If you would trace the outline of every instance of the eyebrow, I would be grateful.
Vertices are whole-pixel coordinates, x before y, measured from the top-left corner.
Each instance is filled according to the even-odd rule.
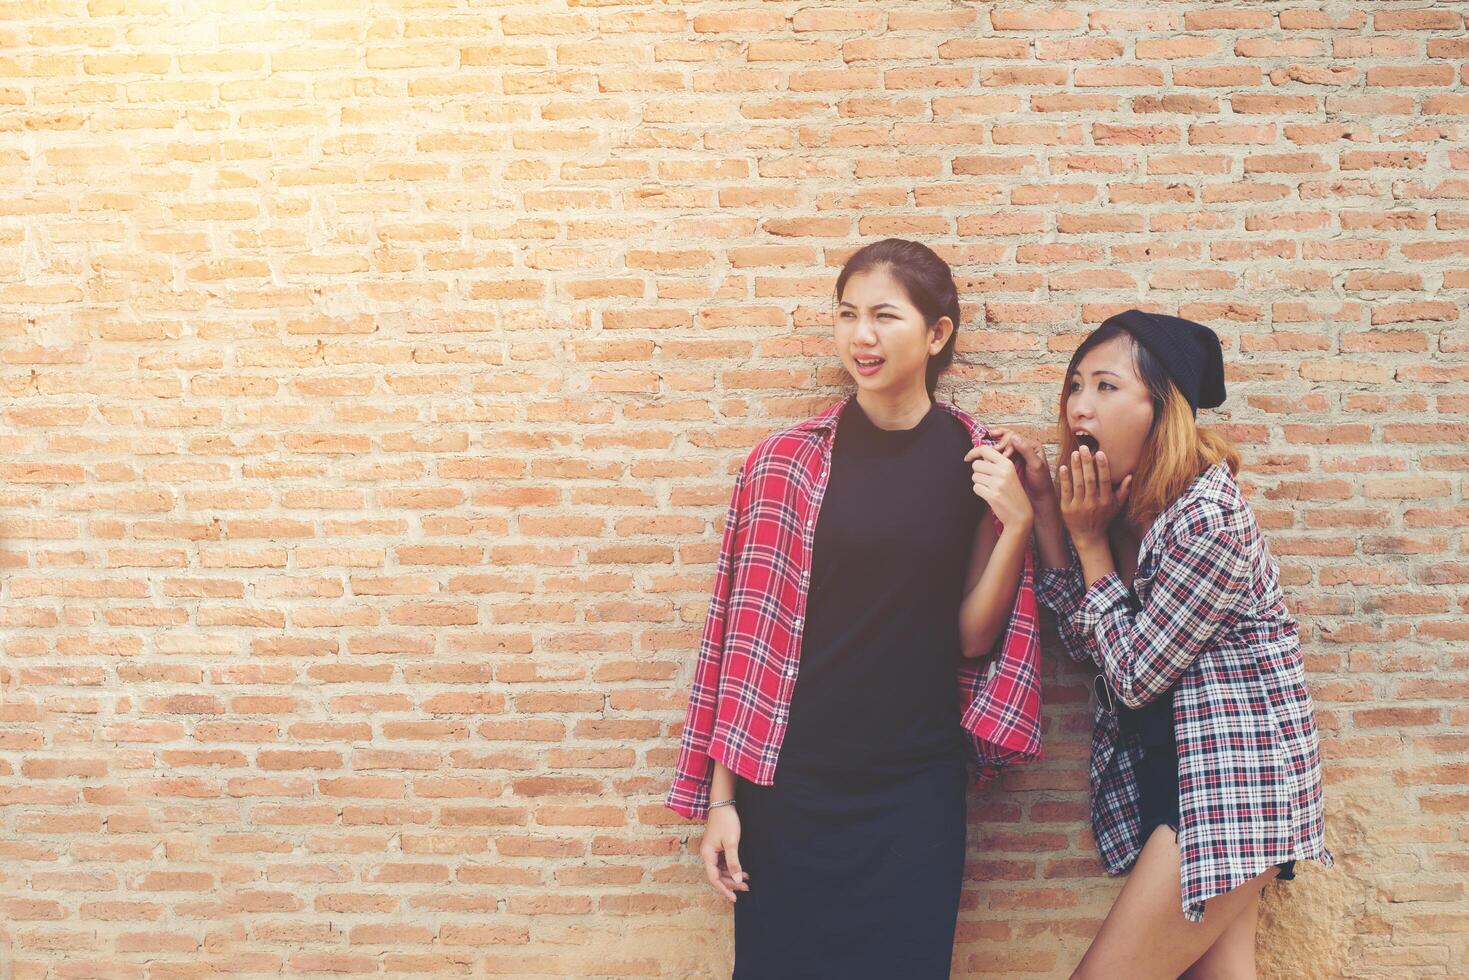
[[[1109,375],[1113,377],[1121,378],[1122,376],[1118,373],[1103,369],[1098,369],[1091,372],[1091,376],[1095,377],[1099,375]],[[1078,370],[1073,370],[1072,375],[1079,375],[1082,373]]]
[[[874,305],[871,309],[880,309],[887,308],[896,310],[901,309],[893,303],[883,302]],[[847,300],[841,300],[838,305],[849,307],[856,309],[856,305]]]

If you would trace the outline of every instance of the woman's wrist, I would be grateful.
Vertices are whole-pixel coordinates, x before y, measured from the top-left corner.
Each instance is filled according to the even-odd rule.
[[[736,776],[717,760],[713,760],[713,774],[711,782],[709,798],[714,801],[732,800],[735,796]]]
[[[1035,527],[1035,517],[1033,512],[1019,515],[1003,523],[1000,538],[1008,538],[1021,537],[1028,540]]]
[[[1031,503],[1036,529],[1064,528],[1064,522],[1059,505],[1053,496],[1043,501]]]
[[[1113,555],[1106,539],[1102,539],[1098,542],[1088,541],[1076,542],[1078,557],[1081,563],[1083,579],[1087,589],[1116,570]]]
[[[1068,546],[1066,530],[1063,522],[1043,522],[1038,518],[1035,529],[1035,536],[1041,569],[1063,569],[1069,567],[1073,560]]]
[[[1111,559],[1110,545],[1104,537],[1079,537],[1073,534],[1072,543],[1077,553],[1078,558],[1084,563],[1099,563],[1103,561],[1110,563]]]

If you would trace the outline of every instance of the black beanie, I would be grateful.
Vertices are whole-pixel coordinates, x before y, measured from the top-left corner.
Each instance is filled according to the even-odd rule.
[[[1213,330],[1201,324],[1183,318],[1131,309],[1107,318],[1101,326],[1116,325],[1130,333],[1156,358],[1187,400],[1196,415],[1199,407],[1212,408],[1221,405],[1226,397],[1220,338]]]

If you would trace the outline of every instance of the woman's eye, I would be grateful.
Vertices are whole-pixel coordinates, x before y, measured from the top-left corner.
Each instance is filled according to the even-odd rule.
[[[1114,386],[1107,382],[1099,382],[1098,386],[1100,390],[1116,390]]]
[[[1080,384],[1074,381],[1070,383],[1069,390],[1072,394],[1080,391]]]

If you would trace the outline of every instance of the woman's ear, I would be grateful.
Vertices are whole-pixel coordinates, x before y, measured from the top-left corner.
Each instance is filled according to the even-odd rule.
[[[931,329],[933,336],[930,342],[930,356],[935,356],[942,351],[954,329],[954,325],[948,316],[941,316]]]

